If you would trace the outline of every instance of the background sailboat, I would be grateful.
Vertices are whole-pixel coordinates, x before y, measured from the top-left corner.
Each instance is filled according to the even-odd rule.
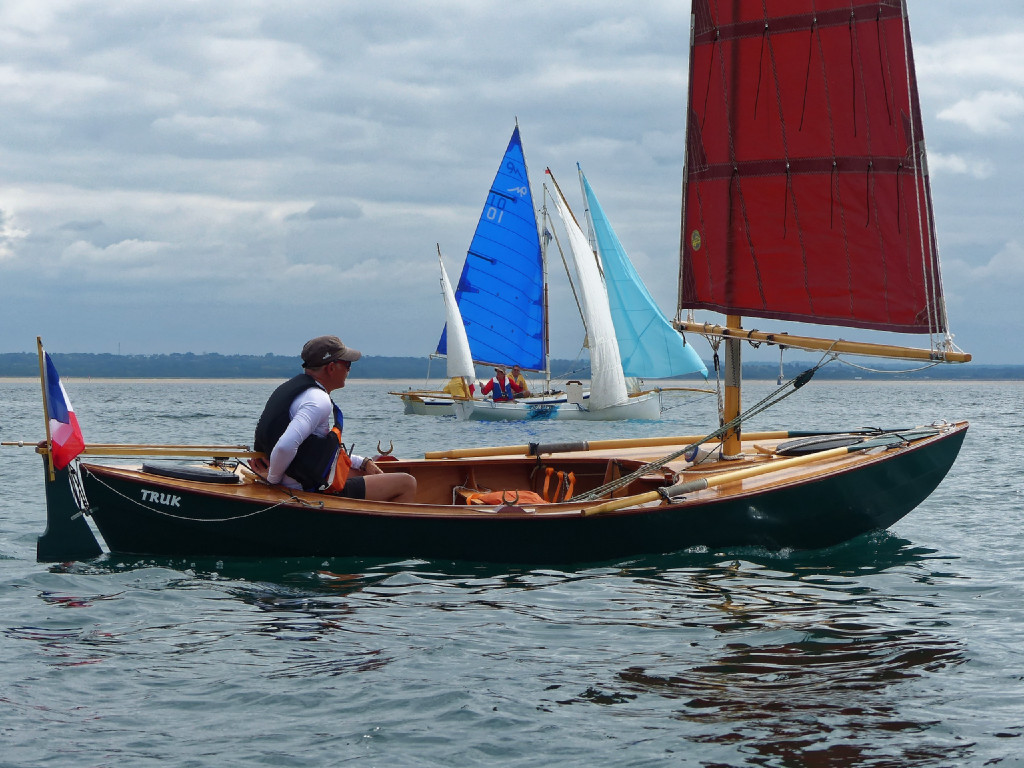
[[[516,363],[526,371],[543,371],[547,369],[545,331],[544,270],[537,221],[518,125],[514,131],[490,189],[465,261],[455,294],[475,362],[482,365],[510,365]],[[437,354],[447,354],[449,329],[446,325],[437,347]]]
[[[460,308],[455,297],[449,278],[439,251],[439,265],[441,273],[441,284],[446,312],[446,330],[450,328],[450,334],[447,333],[446,374],[449,379],[463,379],[467,387],[475,379],[475,370],[468,338],[463,322]]]
[[[405,414],[443,416],[455,416],[452,404],[456,396],[470,396],[472,384],[475,380],[475,369],[460,312],[439,249],[438,256],[441,275],[440,282],[446,313],[446,328],[452,328],[445,357],[447,383],[442,390],[421,390],[398,393],[403,398]]]
[[[566,395],[553,398],[524,398],[509,402],[478,400],[457,403],[454,407],[459,418],[478,420],[570,419],[588,420],[659,419],[662,408],[662,390],[654,389],[631,393],[627,385],[624,365],[627,359],[632,376],[682,375],[706,369],[696,353],[670,325],[657,307],[626,255],[591,190],[600,228],[599,246],[604,244],[599,258],[582,231],[552,175],[554,205],[566,233],[575,270],[577,294],[586,331],[590,358],[591,377],[589,392],[584,392],[580,383]],[[656,359],[655,365],[649,365],[648,355]],[[615,287],[607,279],[614,276]]]
[[[591,380],[589,410],[596,412],[627,403],[628,397],[617,338],[606,287],[598,262],[585,235],[576,221],[550,170],[547,170],[556,189],[553,198],[556,210],[566,231],[578,281],[578,291],[586,329],[591,362]]]
[[[547,336],[546,267],[519,129],[516,125],[487,196],[454,295],[454,306],[461,314],[461,321],[453,320],[450,309],[435,355],[448,357],[448,377],[473,379],[473,365],[518,365],[525,371],[543,372],[546,384],[550,384]],[[610,298],[596,257],[576,223],[570,237],[590,350],[591,389],[585,392],[580,381],[567,385],[568,392],[557,391],[501,403],[484,398],[456,403],[449,393],[439,390],[414,390],[392,393],[401,396],[406,414],[451,415],[471,420],[582,419],[657,419],[661,412],[661,391],[628,393],[618,344],[620,338],[628,345],[631,376],[680,375],[705,368],[697,356],[668,325],[631,266],[615,265],[619,283],[614,300],[619,320],[613,319]],[[451,364],[453,349],[451,334],[456,322],[468,342],[472,363]],[[629,262],[598,204],[602,242],[618,252],[608,258]],[[670,353],[671,366],[660,360],[656,370],[642,367],[644,354]],[[572,217],[559,193],[558,204]],[[640,287],[626,287],[628,281],[635,281]],[[643,296],[649,304],[640,310]],[[669,336],[656,336],[667,329]]]
[[[454,297],[474,363],[485,365],[519,365],[523,370],[547,373],[546,309],[544,287],[544,268],[536,216],[519,129],[516,125],[490,188],[469,247]],[[406,414],[427,415],[454,415],[451,398],[438,389],[391,393],[401,396]],[[437,356],[450,356],[452,317],[448,316],[435,352]],[[448,376],[467,376],[464,363],[459,362],[458,372]]]
[[[696,351],[672,325],[656,303],[628,256],[585,175],[579,170],[589,221],[593,229],[617,341],[623,374],[627,377],[668,379],[698,372],[706,378],[708,370]]]

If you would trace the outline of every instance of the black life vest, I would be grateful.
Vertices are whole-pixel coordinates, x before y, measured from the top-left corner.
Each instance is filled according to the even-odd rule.
[[[342,412],[332,400],[336,429],[329,432],[326,436],[310,435],[300,445],[295,457],[286,470],[286,474],[300,483],[304,490],[315,491],[324,487],[330,478],[336,464],[339,452],[343,447],[340,439],[343,422]],[[254,449],[265,453],[269,459],[271,452],[287,428],[291,420],[289,409],[296,397],[307,390],[319,386],[311,376],[304,373],[296,376],[280,385],[271,395],[258,422],[254,437]]]

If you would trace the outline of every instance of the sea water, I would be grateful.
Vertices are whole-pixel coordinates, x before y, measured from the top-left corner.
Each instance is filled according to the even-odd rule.
[[[511,567],[452,561],[340,559],[155,559],[105,556],[85,563],[36,564],[35,539],[45,526],[41,459],[28,448],[0,448],[0,766],[666,766],[1024,766],[1024,591],[1021,564],[1024,501],[1018,456],[1024,384],[1017,382],[813,382],[747,426],[749,431],[775,428],[906,427],[942,419],[972,421],[960,459],[932,497],[891,530],[818,552],[777,552],[755,549],[687,552],[565,567]],[[258,412],[276,381],[94,381],[71,379],[64,383],[90,442],[249,443]],[[354,381],[335,397],[346,412],[346,437],[361,454],[394,444],[395,455],[413,457],[438,448],[707,432],[714,425],[715,397],[669,398],[665,420],[654,424],[569,422],[494,424],[402,415],[401,403],[387,392],[406,383]],[[0,439],[34,441],[44,434],[38,381],[0,382]],[[775,389],[773,382],[747,383],[744,402],[755,402]]]

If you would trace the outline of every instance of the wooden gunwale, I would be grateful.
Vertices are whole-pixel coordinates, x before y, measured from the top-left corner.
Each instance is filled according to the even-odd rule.
[[[916,439],[894,448],[881,447],[838,455],[810,456],[805,463],[796,465],[781,465],[777,470],[687,493],[681,502],[668,504],[658,498],[603,513],[601,517],[619,514],[633,514],[661,506],[685,510],[689,507],[748,496],[757,497],[766,492],[809,482],[816,482],[885,461],[898,453],[906,453],[943,439],[968,428],[968,421],[952,423],[930,436]],[[688,467],[679,473],[687,480],[695,480],[704,477],[712,478],[716,475],[785,459],[765,455],[755,456],[745,455],[743,459],[725,462],[715,462],[712,468]]]
[[[241,465],[235,471],[243,480],[237,485],[212,485],[202,482],[145,474],[138,468],[83,463],[83,467],[100,478],[114,477],[142,485],[185,491],[209,498],[222,498],[248,503],[262,503],[309,509],[316,506],[326,514],[337,513],[377,515],[399,517],[495,517],[494,506],[479,507],[436,503],[398,504],[341,498],[268,486],[256,480],[254,475]],[[859,451],[816,459],[812,457],[800,466],[781,465],[778,470],[688,493],[682,501],[666,505],[661,499],[636,504],[601,515],[639,514],[659,506],[684,509],[710,502],[760,493],[785,486],[821,479],[884,460],[895,452],[912,450],[967,426],[960,421],[933,435],[896,448]],[[469,462],[439,462],[431,460],[408,460],[389,463],[389,469],[421,475],[427,483],[434,482],[432,472],[448,470],[444,478],[457,477],[460,470],[489,467],[500,473],[501,458],[520,467],[533,463],[529,458],[504,456]],[[779,460],[770,454],[745,454],[743,459],[725,462],[717,461],[691,467],[684,461],[671,462],[665,467],[686,479],[711,478],[748,467],[763,466]],[[568,464],[586,459],[599,468],[602,461],[647,462],[660,458],[644,446],[625,450],[583,451],[559,455]],[[500,512],[503,518],[541,518],[579,515],[586,509],[601,505],[604,501],[524,505],[526,512]],[[647,477],[646,484],[651,488],[664,483],[655,473]],[[775,445],[763,446],[771,451]]]

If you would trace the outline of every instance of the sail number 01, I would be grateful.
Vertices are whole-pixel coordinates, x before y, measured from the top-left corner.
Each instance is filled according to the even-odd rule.
[[[492,192],[489,197],[486,213],[486,218],[490,221],[501,224],[507,203],[512,198]],[[520,197],[526,196],[530,190],[525,185],[520,187],[510,188],[506,192],[516,194]]]

